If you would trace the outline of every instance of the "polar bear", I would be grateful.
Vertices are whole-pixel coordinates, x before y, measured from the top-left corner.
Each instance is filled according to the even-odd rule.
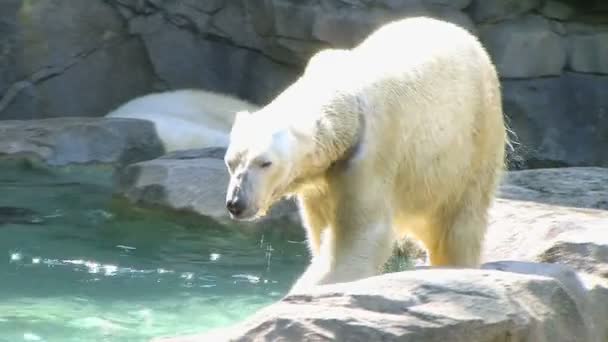
[[[108,113],[106,117],[130,118],[148,120],[154,123],[157,134],[164,146],[166,152],[189,149],[220,146],[224,147],[228,145],[229,139],[229,134],[236,112],[244,110],[252,111],[257,110],[258,106],[231,96],[204,90],[194,89],[180,89],[178,90],[148,94],[131,100]]]
[[[478,267],[487,221],[487,214],[505,165],[506,128],[504,124],[498,76],[490,57],[474,35],[454,24],[426,17],[412,17],[384,24],[353,49],[330,49],[319,52],[310,59],[301,77],[265,106],[256,112],[238,112],[235,118],[225,159],[231,177],[227,187],[226,206],[234,220],[252,220],[263,215],[279,198],[290,196],[297,197],[312,257],[311,264],[291,289],[295,291],[314,285],[352,281],[377,274],[391,254],[393,243],[404,236],[411,236],[426,246],[432,266]]]

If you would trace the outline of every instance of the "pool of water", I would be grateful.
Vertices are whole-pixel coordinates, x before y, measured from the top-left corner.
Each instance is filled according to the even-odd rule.
[[[202,220],[180,220],[150,212],[131,211],[112,199],[111,173],[106,170],[47,170],[12,164],[0,166],[0,342],[35,341],[146,341],[153,337],[195,333],[235,323],[283,296],[304,268],[309,259],[302,239],[291,240],[281,233],[232,229]]]

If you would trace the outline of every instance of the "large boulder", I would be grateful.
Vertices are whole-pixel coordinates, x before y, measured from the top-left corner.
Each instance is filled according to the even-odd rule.
[[[564,40],[558,33],[554,32],[551,23],[542,16],[530,15],[521,18],[490,25],[482,25],[479,30],[480,38],[492,57],[497,67],[500,76],[506,78],[526,78],[550,76],[556,76],[561,74],[566,64],[566,44]]]
[[[608,279],[608,169],[596,168],[567,168],[563,169],[533,170],[510,172],[500,190],[499,195],[502,199],[497,200],[491,211],[492,222],[486,236],[484,255],[484,261],[517,260],[557,263],[567,265],[581,272],[593,274]]]
[[[541,0],[474,0],[470,8],[474,21],[482,23],[503,21],[507,19],[511,19],[538,8],[542,2]]]
[[[0,119],[22,119],[63,116],[100,116],[113,107],[133,97],[151,91],[156,80],[147,58],[144,47],[137,38],[129,34],[120,15],[103,1],[84,2],[79,0],[55,0],[37,1],[3,0],[0,4]]]
[[[182,22],[169,21],[163,13],[157,13],[152,15],[136,16],[129,21],[130,32],[141,38],[145,45],[149,60],[155,72],[163,81],[166,86],[172,89],[187,88],[201,88],[234,95],[259,104],[267,103],[298,76],[297,69],[273,61],[262,54],[249,48],[235,46],[225,41],[202,39],[197,31],[192,29],[190,21]]]
[[[354,282],[320,286],[303,293],[295,293],[287,296],[277,303],[263,309],[245,321],[234,326],[200,335],[154,340],[169,342],[220,341],[442,341],[466,342],[518,341],[541,342],[599,342],[608,339],[608,332],[605,323],[608,318],[608,284],[596,278],[580,278],[568,268],[551,265],[508,263],[486,264],[481,270],[456,270],[444,269],[418,270],[387,274]]]
[[[608,123],[606,119],[608,104],[608,77],[598,75],[574,73],[568,72],[559,77],[550,77],[534,79],[510,80],[503,80],[504,111],[510,126],[517,134],[515,155],[523,159],[525,168],[565,166],[608,166],[607,140],[608,134]]]
[[[567,167],[565,168],[557,168],[526,170],[507,172],[499,191],[499,198],[520,201],[542,203],[561,207],[584,208],[608,210],[608,168],[592,167]]]
[[[608,74],[608,28],[604,27],[604,31],[596,31],[585,34],[574,34],[569,37],[569,52],[568,65],[571,70],[584,73]]]
[[[35,120],[12,120],[0,121],[0,158],[24,159],[53,166],[63,166],[73,164],[108,164],[120,166],[161,156],[164,151],[161,143],[156,134],[153,124],[147,121],[132,119],[113,119],[72,117]]]
[[[185,211],[211,218],[221,223],[235,225],[235,221],[231,220],[225,207],[226,192],[229,179],[229,175],[223,161],[226,148],[206,148],[206,149],[176,152],[156,159],[133,164],[118,170],[115,176],[117,193],[136,205],[161,207],[175,211]],[[264,223],[275,220],[295,223],[299,222],[297,208],[294,201],[283,201],[273,207],[266,217],[256,223]]]

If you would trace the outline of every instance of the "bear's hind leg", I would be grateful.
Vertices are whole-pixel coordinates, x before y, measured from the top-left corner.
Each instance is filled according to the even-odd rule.
[[[449,214],[440,215],[429,227],[433,232],[427,236],[433,237],[424,242],[429,252],[430,266],[465,267],[475,268],[479,266],[481,254],[481,250],[487,226],[487,219],[486,208],[474,208],[471,204],[467,204],[451,215]]]

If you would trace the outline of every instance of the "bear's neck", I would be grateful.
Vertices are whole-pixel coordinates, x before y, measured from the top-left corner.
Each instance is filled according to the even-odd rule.
[[[363,109],[355,99],[342,98],[322,108],[322,115],[314,119],[310,135],[302,138],[312,142],[312,148],[298,164],[306,166],[299,170],[293,179],[292,194],[301,193],[311,186],[316,187],[324,183],[328,171],[339,166],[349,159],[361,140],[364,126]]]

